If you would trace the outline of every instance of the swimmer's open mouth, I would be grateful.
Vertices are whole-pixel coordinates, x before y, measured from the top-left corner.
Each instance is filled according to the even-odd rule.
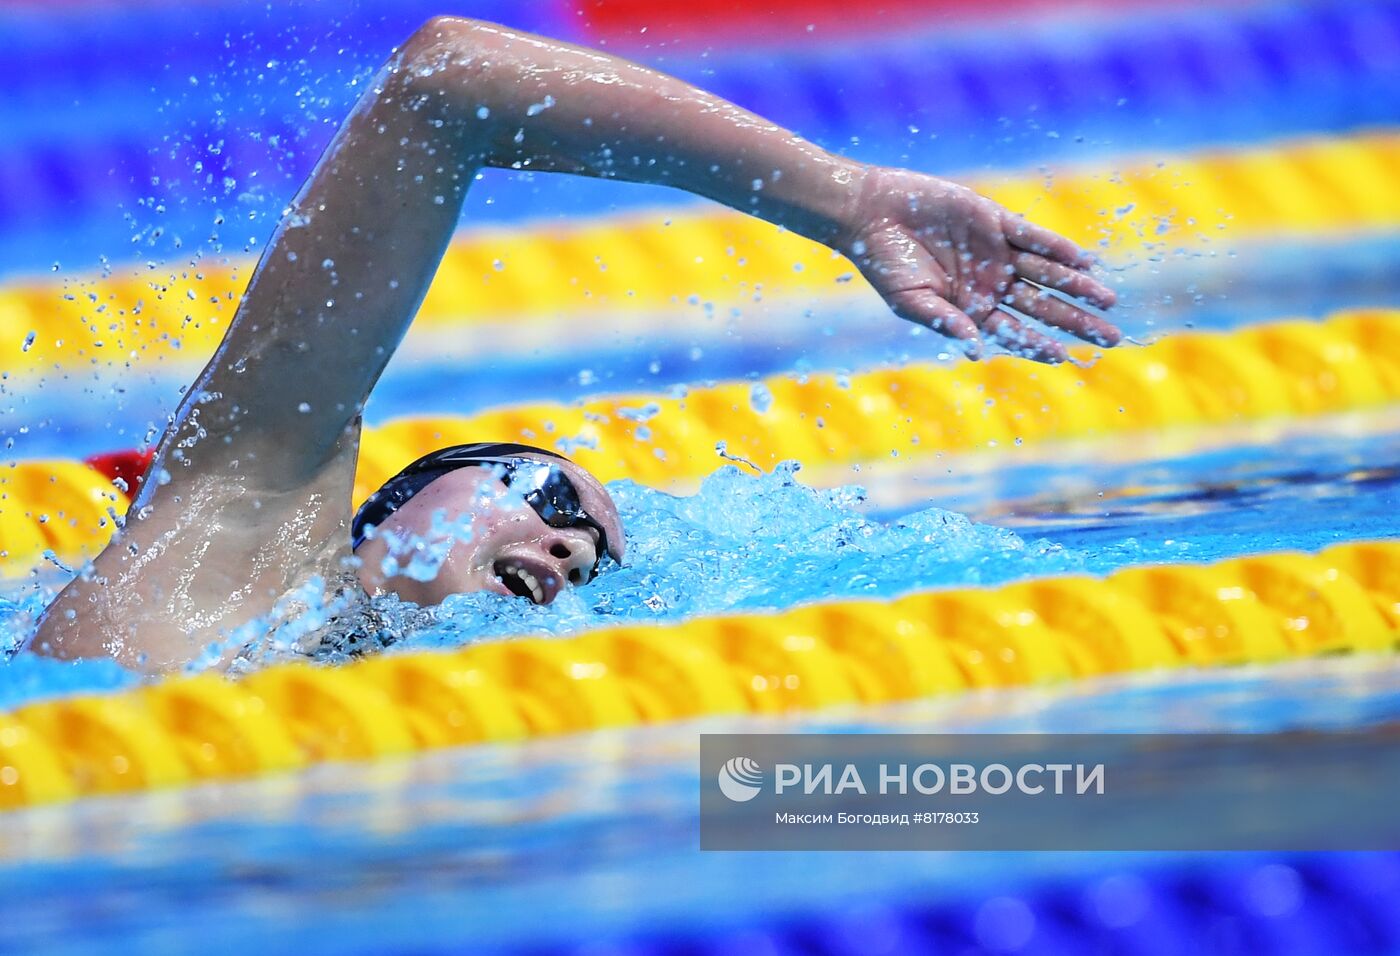
[[[514,595],[528,599],[539,606],[552,603],[561,589],[561,582],[557,573],[541,562],[523,558],[505,558],[494,563],[493,572],[505,587]]]

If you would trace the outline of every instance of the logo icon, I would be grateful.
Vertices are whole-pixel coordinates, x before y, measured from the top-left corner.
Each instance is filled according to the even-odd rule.
[[[758,763],[747,757],[735,757],[727,761],[721,768],[718,774],[718,782],[720,790],[725,797],[734,802],[746,802],[757,796],[761,791],[763,780],[763,771]]]

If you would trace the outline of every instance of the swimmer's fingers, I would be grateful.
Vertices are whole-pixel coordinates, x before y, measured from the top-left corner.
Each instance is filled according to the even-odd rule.
[[[998,310],[991,313],[982,323],[982,329],[1010,352],[1036,361],[1054,364],[1067,361],[1068,353],[1062,344],[1032,328],[1008,313]]]
[[[898,316],[969,344],[968,354],[976,357],[980,344],[977,325],[970,317],[936,290],[946,290],[949,285],[947,273],[926,245],[906,229],[895,227],[867,233],[858,240],[863,249],[855,259],[865,277]]]
[[[1082,299],[1092,305],[1106,309],[1116,304],[1116,292],[1086,273],[1055,262],[1033,253],[1021,252],[1014,257],[1013,265],[1017,275],[1040,285],[1055,289],[1073,297]]]
[[[979,330],[972,319],[945,299],[928,289],[920,288],[890,293],[885,296],[887,302],[897,315],[907,320],[929,328],[946,336],[968,342],[968,354],[975,359],[980,352]]]
[[[1075,243],[1051,230],[1033,223],[1007,210],[1002,210],[1002,230],[1009,244],[1017,249],[1035,254],[1078,270],[1090,268],[1096,263],[1093,257],[1079,248]]]
[[[1023,280],[1014,281],[1002,301],[1016,310],[1049,326],[1061,329],[1094,344],[1107,347],[1116,346],[1121,339],[1121,332],[1116,326],[1048,292]]]

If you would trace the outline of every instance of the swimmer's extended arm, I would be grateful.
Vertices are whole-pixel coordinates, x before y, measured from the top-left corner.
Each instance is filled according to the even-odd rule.
[[[965,340],[990,333],[1044,359],[1063,358],[1062,346],[995,308],[1002,301],[1045,322],[1108,345],[1118,340],[1113,326],[1038,289],[1037,282],[1106,307],[1114,294],[1084,272],[1090,264],[1072,243],[953,183],[913,172],[867,166],[838,157],[687,83],[605,54],[469,20],[439,17],[420,29],[373,82],[338,133],[265,252],[230,330],[181,411],[177,434],[161,448],[166,470],[231,470],[292,487],[324,467],[411,321],[455,227],[466,190],[480,168],[490,166],[560,171],[677,186],[780,224],[848,254],[899,315]]]
[[[487,24],[447,20],[435,29],[444,52],[435,77],[444,98],[472,110],[478,102],[487,106],[488,165],[557,171],[675,186],[776,223],[846,254],[900,316],[969,342],[974,354],[982,331],[1027,357],[1059,362],[1068,357],[1062,345],[996,308],[999,303],[1100,345],[1117,344],[1118,329],[1091,313],[1043,292],[1038,283],[1105,309],[1115,302],[1114,292],[1087,274],[1093,262],[1069,240],[1026,221],[962,186],[910,170],[874,167],[833,155],[768,121],[685,82],[599,52],[568,47]],[[463,81],[472,67],[454,59],[452,49],[491,62],[480,86]]]
[[[63,657],[110,655],[150,670],[186,663],[210,636],[262,612],[309,572],[336,573],[346,551],[360,408],[410,324],[454,230],[467,189],[482,166],[523,167],[673,185],[765,218],[847,254],[899,315],[968,341],[989,333],[1043,360],[1063,357],[1062,347],[996,307],[1002,304],[1086,338],[1112,345],[1119,333],[1101,319],[1042,291],[1044,285],[1105,307],[1114,295],[1085,272],[1088,263],[1073,244],[950,182],[908,171],[866,166],[834,155],[686,83],[606,55],[472,21],[440,18],[422,27],[369,85],[281,222],[220,345],[176,413],[122,531],[48,609],[33,647]]]

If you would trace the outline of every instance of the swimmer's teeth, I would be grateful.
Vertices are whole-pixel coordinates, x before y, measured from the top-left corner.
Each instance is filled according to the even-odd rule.
[[[522,570],[518,572],[530,590],[533,599],[536,604],[542,603],[543,599],[543,593],[539,586],[539,582],[533,575],[526,571]]]
[[[544,603],[544,593],[537,578],[525,569],[512,565],[498,566],[498,575],[511,591],[520,594],[515,588],[510,587],[510,582],[506,580],[507,576],[517,579],[524,585],[533,601],[536,605]]]

